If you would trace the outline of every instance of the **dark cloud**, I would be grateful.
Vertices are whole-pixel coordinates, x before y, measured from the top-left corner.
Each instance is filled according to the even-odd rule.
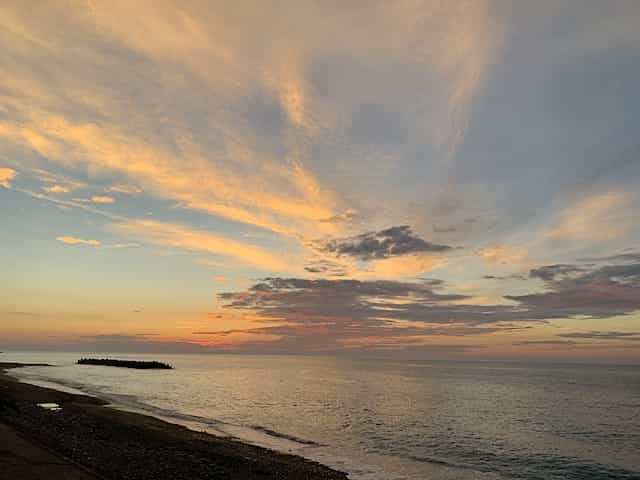
[[[636,252],[627,252],[625,253],[615,254],[609,256],[585,258],[581,261],[590,262],[631,262],[640,263],[640,253]]]
[[[544,281],[552,281],[561,277],[565,277],[583,272],[584,268],[573,265],[563,264],[555,264],[541,267],[530,271],[530,277],[540,279]]]
[[[640,310],[640,265],[635,256],[626,255],[612,257],[610,262],[547,265],[531,270],[530,277],[543,280],[546,290],[524,295],[505,295],[513,304],[475,305],[470,296],[447,292],[446,283],[438,279],[422,279],[418,281],[367,280],[325,278],[311,279],[271,277],[263,279],[244,291],[220,293],[218,298],[224,308],[255,311],[265,324],[248,332],[260,335],[276,335],[280,340],[270,343],[270,350],[331,349],[350,348],[354,345],[387,345],[390,349],[400,345],[409,346],[433,336],[464,336],[530,328],[532,324],[559,318],[608,318]],[[574,340],[580,338],[621,339],[639,339],[638,334],[615,332],[589,332],[561,335],[564,339],[540,340],[525,340],[515,345],[580,345]],[[196,335],[212,335],[221,338],[237,332],[231,331],[197,331]],[[521,275],[497,276],[488,275],[484,278],[497,280],[524,279]],[[319,262],[319,272],[330,265]]]
[[[584,316],[595,318],[607,318],[619,315],[626,315],[640,309],[640,263],[636,255],[618,255],[610,257],[602,257],[614,263],[566,264],[550,265],[531,270],[530,276],[544,281],[547,288],[545,292],[525,295],[510,295],[505,298],[518,302],[525,308],[541,317],[550,318],[562,318]]]
[[[324,259],[316,259],[311,261],[304,267],[305,271],[311,273],[315,273],[322,274],[326,276],[335,277],[341,277],[346,275],[346,270],[341,264]]]
[[[78,338],[93,340],[98,341],[144,341],[145,337],[149,335],[146,334],[98,334],[94,335],[82,335]]]
[[[526,278],[524,275],[516,274],[512,274],[510,275],[501,276],[491,275],[487,275],[483,276],[484,279],[491,280],[526,280]]]
[[[321,251],[339,256],[345,255],[365,260],[373,260],[414,253],[425,252],[441,253],[449,250],[453,247],[429,242],[415,235],[412,231],[410,226],[395,226],[381,231],[364,233],[356,236],[317,242],[316,245]]]
[[[541,293],[522,295],[508,295],[504,297],[518,302],[528,311],[538,318],[563,318],[583,316],[594,318],[607,318],[619,315],[625,315],[640,309],[640,289],[615,282],[596,282],[568,287],[563,287]]]
[[[514,342],[513,345],[516,346],[542,345],[563,345],[567,346],[576,344],[576,342],[569,340],[523,340],[525,341]]]
[[[389,341],[396,345],[435,335],[462,336],[528,328],[531,323],[560,318],[608,318],[640,310],[640,262],[634,262],[634,257],[618,257],[618,263],[562,264],[544,266],[531,270],[530,277],[545,281],[546,291],[522,295],[504,296],[514,304],[474,305],[470,296],[446,292],[444,282],[435,278],[412,282],[384,280],[266,278],[244,291],[222,293],[217,296],[225,308],[250,310],[259,313],[266,325],[250,331],[257,334],[273,334],[282,338],[277,345],[295,348],[303,344],[309,347],[323,345],[338,348],[342,344],[367,339],[373,344],[384,344]],[[633,334],[614,332],[564,334],[565,340],[544,340],[545,344],[570,345],[575,338],[628,339],[640,338]],[[232,332],[209,331],[196,333],[223,336]],[[523,341],[519,345],[533,345],[532,341]],[[504,279],[508,277],[486,276],[493,279]]]
[[[419,278],[415,280],[419,280],[423,285],[427,285],[433,289],[437,289],[442,288],[445,286],[446,282],[440,279],[428,278]]]
[[[276,335],[281,338],[276,343],[270,342],[269,349],[322,350],[349,348],[370,348],[383,345],[392,348],[419,343],[432,336],[466,336],[529,328],[524,324],[503,323],[514,320],[526,320],[517,307],[504,305],[490,306],[464,304],[468,296],[436,292],[445,285],[441,280],[429,279],[419,282],[407,282],[379,280],[272,278],[267,278],[245,291],[222,293],[217,297],[226,308],[251,310],[258,313],[265,325],[248,331],[260,335]],[[235,331],[198,331],[193,334],[223,336],[229,335]]]
[[[457,231],[457,228],[452,226],[448,227],[445,227],[433,226],[433,229],[434,233],[453,233]]]
[[[590,331],[588,332],[579,332],[563,333],[558,335],[559,337],[570,338],[587,339],[610,340],[627,340],[640,341],[640,332],[629,332],[607,331]]]
[[[222,293],[217,296],[231,308],[245,308],[289,316],[292,314],[304,316],[367,318],[373,319],[387,315],[393,317],[404,317],[408,308],[420,305],[424,306],[465,299],[464,295],[435,293],[431,283],[403,282],[382,280],[368,281],[335,279],[266,278],[261,282],[254,285],[246,292]],[[389,303],[394,300],[402,301],[403,303]]]
[[[352,210],[347,210],[346,212],[327,218],[319,220],[322,222],[329,223],[351,223],[356,221],[360,219],[360,217],[356,211]]]

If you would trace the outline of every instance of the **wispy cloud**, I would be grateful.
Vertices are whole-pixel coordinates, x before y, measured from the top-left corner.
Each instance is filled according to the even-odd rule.
[[[587,240],[591,242],[610,240],[622,236],[634,225],[635,217],[633,213],[635,209],[631,203],[632,197],[628,192],[620,191],[611,191],[592,195],[580,200],[559,212],[555,221],[545,232],[546,236],[555,240]]]
[[[104,204],[108,204],[116,202],[114,198],[109,196],[92,196],[90,200],[94,203]]]
[[[255,3],[244,1],[42,2],[35,16],[27,1],[7,0],[0,11],[0,185],[7,200],[9,233],[48,214],[59,230],[32,240],[47,243],[60,232],[110,231],[119,235],[111,240],[60,236],[61,243],[96,247],[100,261],[128,253],[116,250],[146,245],[139,253],[180,254],[171,260],[202,263],[216,269],[209,272],[189,264],[180,274],[197,269],[204,283],[193,290],[233,288],[219,299],[229,313],[261,317],[253,331],[215,332],[217,344],[277,342],[280,349],[349,348],[409,349],[442,338],[469,336],[445,347],[451,351],[467,351],[476,336],[563,318],[573,325],[585,319],[591,332],[611,332],[605,322],[617,314],[635,322],[639,308],[638,256],[625,249],[638,243],[638,177],[637,102],[628,101],[637,92],[638,7],[630,2],[608,10],[557,6],[552,11],[522,2],[502,9],[492,0],[457,1],[345,2],[289,1],[256,13]],[[595,343],[533,335],[523,339],[533,346]],[[142,261],[140,274],[152,282],[154,269]],[[440,283],[420,281],[427,273],[445,280]],[[251,286],[246,277],[269,276]],[[9,234],[9,248],[23,237]],[[176,304],[193,300],[186,294]]]
[[[331,195],[316,185],[311,174],[298,164],[294,167],[276,165],[269,159],[254,158],[253,153],[237,146],[227,145],[234,155],[231,162],[223,163],[224,169],[215,165],[215,158],[221,160],[218,153],[211,152],[209,161],[201,155],[195,145],[185,144],[178,159],[159,145],[153,145],[119,131],[116,127],[72,122],[62,117],[32,113],[27,125],[19,129],[6,126],[0,133],[39,151],[49,159],[94,169],[119,172],[148,187],[150,193],[178,201],[181,206],[289,235],[294,235],[314,225],[321,231],[331,231],[335,229],[320,220],[333,215]],[[46,146],[34,144],[31,133],[46,132],[49,141]],[[255,176],[247,177],[240,172],[250,166],[258,170]],[[96,196],[97,202],[112,197]]]
[[[167,246],[199,252],[205,252],[232,258],[241,264],[254,266],[268,271],[289,271],[293,268],[283,260],[281,256],[275,255],[261,247],[227,238],[202,230],[195,230],[183,225],[173,224],[147,220],[130,220],[124,222],[111,224],[111,228],[117,232],[142,241],[158,245]]]
[[[148,194],[178,202],[181,206],[292,236],[341,233],[338,223],[324,220],[350,217],[351,207],[308,164],[315,146],[329,145],[354,123],[360,108],[384,100],[394,112],[401,104],[415,108],[414,137],[441,146],[456,144],[466,127],[469,104],[483,85],[483,79],[502,37],[502,21],[490,15],[490,4],[483,0],[461,7],[430,0],[414,3],[347,6],[301,2],[284,18],[274,9],[258,20],[248,5],[211,4],[207,9],[195,3],[164,2],[161,6],[134,5],[123,16],[118,7],[92,5],[90,13],[81,3],[68,11],[52,5],[45,7],[49,13],[34,18],[18,1],[3,10],[3,22],[15,26],[6,44],[12,60],[3,71],[2,85],[12,93],[12,115],[0,122],[0,137],[62,166],[86,170],[96,177],[116,175]],[[344,81],[337,85],[317,69],[324,64],[327,69],[339,68]],[[67,56],[79,37],[87,38],[81,55],[72,59]],[[100,74],[105,67],[131,73],[127,79]],[[408,72],[398,88],[390,88],[388,82],[404,71]],[[40,57],[44,45],[50,57],[63,58],[65,62],[48,62]],[[435,97],[424,93],[424,86],[432,84],[442,88]],[[347,70],[339,66],[351,57],[362,59]],[[149,77],[149,65],[164,75]],[[256,129],[255,115],[262,115],[265,121]],[[369,143],[365,140],[356,150],[365,152]],[[111,193],[127,193],[113,185]],[[205,101],[192,103],[193,94]]]
[[[72,191],[72,188],[68,186],[59,185],[55,184],[56,185],[47,186],[43,188],[46,191],[50,193],[68,193]]]
[[[141,245],[137,243],[114,243],[116,244],[112,244],[102,245],[102,248],[107,249],[118,249],[133,248],[138,247]]]
[[[45,184],[42,188],[45,191],[49,193],[58,194],[70,193],[76,190],[87,188],[88,186],[85,182],[63,175],[53,173],[49,171],[39,168],[33,168],[29,173],[35,176],[37,179]]]
[[[100,246],[101,242],[97,240],[93,239],[85,239],[69,236],[60,236],[55,239],[63,243],[73,245],[87,245],[96,247]]]
[[[142,193],[142,189],[138,187],[133,185],[121,184],[115,184],[117,185],[112,185],[106,188],[105,187],[105,192],[112,193],[118,193],[131,195],[138,194]]]
[[[574,332],[557,334],[558,336],[566,338],[581,339],[612,340],[623,340],[640,341],[640,332],[630,332],[608,331],[590,331],[586,332]]]
[[[513,345],[518,346],[571,346],[576,344],[576,341],[566,340],[554,340],[526,340],[515,342],[513,342]]]
[[[516,266],[520,266],[527,263],[529,260],[527,251],[524,247],[508,245],[497,245],[484,248],[478,251],[479,256],[488,263],[505,264]]]

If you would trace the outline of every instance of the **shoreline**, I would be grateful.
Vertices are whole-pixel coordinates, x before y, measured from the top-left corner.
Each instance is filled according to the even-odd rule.
[[[200,432],[150,416],[107,407],[109,403],[97,397],[69,393],[21,382],[7,374],[6,370],[35,364],[0,363],[0,399],[5,405],[0,404],[0,444],[14,444],[19,437],[26,446],[22,450],[2,449],[0,454],[10,457],[2,462],[11,468],[0,467],[0,480],[50,478],[51,475],[40,476],[43,468],[64,468],[73,473],[65,474],[60,478],[148,479],[167,480],[220,478],[233,479],[290,479],[347,480],[346,474],[299,456],[283,453],[231,439]],[[63,408],[59,411],[50,411],[37,406],[38,403],[57,403]],[[31,460],[44,452],[53,458],[44,463]],[[8,471],[15,466],[16,471]]]

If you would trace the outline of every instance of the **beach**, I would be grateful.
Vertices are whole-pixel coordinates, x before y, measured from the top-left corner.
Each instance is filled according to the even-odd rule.
[[[95,397],[71,394],[20,382],[6,374],[6,370],[22,366],[15,363],[0,363],[0,480],[23,480],[51,478],[78,479],[155,479],[159,480],[202,479],[346,479],[347,475],[301,457],[281,453],[233,440],[195,431],[148,416],[109,408],[107,402]],[[58,411],[53,411],[37,406],[44,403],[56,403],[62,408]]]

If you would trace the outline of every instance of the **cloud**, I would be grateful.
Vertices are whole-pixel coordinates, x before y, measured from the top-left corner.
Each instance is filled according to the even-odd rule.
[[[318,185],[312,174],[299,163],[293,165],[278,165],[272,159],[261,156],[240,145],[228,144],[224,146],[224,152],[214,151],[208,153],[208,158],[203,157],[199,147],[186,140],[177,156],[159,144],[153,144],[124,132],[117,126],[104,123],[100,125],[70,121],[63,117],[32,111],[21,128],[5,127],[0,133],[14,141],[39,150],[41,154],[50,160],[101,172],[118,172],[143,185],[150,194],[178,201],[180,206],[291,236],[295,236],[312,228],[318,232],[335,232],[333,224],[319,221],[333,215],[334,201],[332,193]],[[45,132],[50,141],[45,150],[33,143],[30,133]],[[96,196],[99,202],[111,197]],[[247,176],[246,170],[251,170],[255,174]]]
[[[44,186],[44,190],[50,193],[68,193],[72,191],[72,189],[68,186],[59,185],[55,184],[57,185],[53,185],[45,187]]]
[[[432,228],[434,233],[453,233],[457,231],[457,228],[452,226],[444,227],[442,227],[434,225]]]
[[[384,259],[397,256],[424,252],[437,253],[449,251],[453,247],[428,242],[413,233],[410,226],[397,226],[376,232],[368,232],[352,237],[333,239],[315,243],[320,251],[338,256],[348,256],[367,261],[369,260]]]
[[[89,203],[87,199],[78,199],[66,200],[58,197],[46,195],[39,192],[35,192],[27,189],[15,188],[16,191],[23,193],[33,198],[49,202],[60,208],[64,209],[77,208],[100,216],[112,220],[124,220],[124,217],[94,207],[86,204]]]
[[[518,346],[529,346],[533,345],[536,346],[540,345],[559,346],[568,346],[575,345],[576,342],[568,340],[524,340],[522,341],[514,342],[513,345]]]
[[[10,168],[6,168],[2,167],[4,168],[0,168],[0,187],[6,188],[10,188],[10,181],[16,177],[17,173],[16,171]]]
[[[141,246],[137,243],[117,243],[113,244],[103,245],[102,248],[107,249],[118,249],[133,248]]]
[[[612,340],[625,340],[640,341],[640,332],[630,332],[608,331],[591,331],[587,332],[574,332],[557,334],[558,336],[566,338],[583,339]]]
[[[545,281],[547,291],[524,295],[508,295],[504,298],[519,302],[522,306],[547,317],[563,318],[581,316],[596,318],[608,318],[613,316],[629,314],[640,309],[640,263],[635,255],[629,254],[624,256],[604,257],[615,261],[596,264],[558,264],[546,266],[531,270],[530,276]]]
[[[38,168],[32,168],[31,173],[35,175],[37,179],[46,184],[48,184],[41,188],[48,193],[69,193],[79,189],[85,188],[88,186],[85,182],[59,174],[56,174],[46,170]]]
[[[355,271],[352,275],[358,278],[409,278],[422,275],[429,271],[445,266],[445,261],[442,257],[431,254],[423,253],[416,253],[392,257],[383,258],[371,261],[367,266],[366,270]]]
[[[142,241],[158,245],[173,247],[200,252],[205,252],[230,257],[242,264],[254,266],[268,271],[288,271],[292,269],[282,258],[258,246],[241,242],[217,235],[206,231],[191,229],[183,225],[147,220],[129,220],[123,222],[111,224],[111,228],[115,231]]]
[[[635,209],[632,204],[632,195],[624,191],[609,191],[588,196],[567,207],[558,213],[553,223],[545,232],[546,237],[555,240],[583,240],[587,239],[591,242],[606,241],[621,237],[635,224]]]
[[[92,195],[91,200],[93,203],[106,204],[114,203],[115,201],[116,200],[112,197],[108,196],[93,196]]]
[[[321,222],[338,223],[350,223],[354,222],[360,218],[356,210],[352,209],[349,209],[343,213],[339,214],[332,217],[320,220]]]
[[[593,257],[581,259],[582,261],[589,262],[631,262],[640,263],[640,253],[632,252],[627,252],[601,257]]]
[[[112,193],[118,193],[132,195],[142,193],[142,189],[138,187],[133,185],[121,184],[115,184],[117,185],[112,185],[106,188],[105,187],[105,192]]]
[[[526,325],[501,324],[502,321],[522,320],[528,322],[528,315],[511,306],[466,304],[467,296],[437,292],[443,287],[442,281],[430,279],[419,282],[407,282],[383,280],[322,279],[280,278],[272,277],[255,284],[245,291],[220,293],[217,298],[225,309],[255,312],[266,326],[251,331],[257,334],[267,334],[283,337],[279,341],[298,351],[302,348],[323,349],[356,346],[360,348],[387,345],[402,345],[427,342],[432,337],[442,338],[459,336],[480,335],[506,330],[526,328]]]
[[[345,276],[347,273],[346,267],[339,263],[330,260],[324,259],[311,259],[304,268],[304,270],[310,273],[317,274],[322,274],[326,276],[334,277],[338,277]]]
[[[92,335],[81,335],[80,338],[98,341],[145,341],[148,336],[153,336],[157,334],[94,334]]]
[[[107,196],[93,196],[89,198],[73,198],[73,201],[77,202],[86,203],[109,204],[115,203],[115,199],[113,197]]]
[[[96,246],[100,246],[100,241],[93,239],[83,239],[75,237],[69,236],[60,236],[55,239],[66,244],[76,245],[77,244],[88,245],[98,247]]]
[[[332,188],[321,161],[313,165],[317,150],[339,148],[333,158],[368,157],[370,137],[346,146],[342,140],[358,123],[360,112],[376,104],[399,119],[409,113],[412,140],[445,148],[458,142],[466,127],[469,106],[480,89],[503,36],[502,17],[492,15],[490,2],[482,0],[461,6],[426,0],[399,4],[349,5],[290,2],[284,17],[279,9],[266,10],[257,18],[251,3],[229,4],[167,1],[153,7],[142,3],[124,6],[118,2],[102,4],[43,5],[42,15],[35,16],[20,2],[10,2],[0,16],[1,25],[12,25],[2,33],[7,57],[0,70],[0,88],[7,93],[7,113],[0,122],[3,150],[18,151],[31,162],[82,171],[92,178],[133,184],[151,196],[174,201],[183,207],[290,236],[344,235],[341,225],[354,219],[352,205]],[[82,52],[75,49],[82,38]]]
[[[220,293],[218,298],[224,308],[251,311],[264,318],[266,323],[278,323],[274,326],[268,325],[253,332],[280,335],[289,343],[310,336],[305,342],[312,344],[312,337],[327,345],[351,345],[363,342],[370,346],[387,342],[398,345],[410,341],[424,341],[435,336],[464,336],[527,328],[532,324],[553,319],[580,318],[584,317],[602,319],[633,313],[640,309],[640,265],[635,254],[614,257],[617,262],[594,264],[555,264],[532,269],[530,276],[545,281],[546,291],[521,295],[505,295],[510,304],[495,304],[465,295],[446,292],[448,286],[439,280],[416,282],[386,280],[267,278],[244,291]],[[636,334],[613,332],[592,334],[570,334],[560,335],[570,338],[598,338],[637,339]],[[573,340],[520,341],[517,345],[571,345]]]
[[[524,275],[516,274],[511,274],[509,275],[504,275],[500,276],[496,275],[485,275],[484,274],[483,279],[492,280],[526,280],[526,277]]]
[[[503,245],[497,245],[485,248],[479,250],[478,253],[482,259],[489,263],[507,264],[514,265],[519,265],[528,262],[528,253],[526,249],[522,247]]]
[[[436,293],[431,282],[404,282],[384,280],[318,279],[284,278],[272,277],[254,285],[246,292],[222,293],[217,296],[228,308],[257,310],[263,314],[277,318],[285,318],[290,321],[306,318],[343,319],[348,322],[379,324],[387,323],[384,318],[403,320],[417,320],[426,322],[443,323],[458,321],[471,323],[484,321],[477,315],[473,318],[452,318],[456,316],[463,317],[467,312],[454,305],[443,306],[450,302],[467,298],[463,295]]]
[[[585,271],[585,268],[580,266],[564,264],[556,264],[552,265],[546,266],[530,270],[530,278],[538,278],[547,282],[557,280],[558,278],[565,277],[565,278],[581,274]]]

